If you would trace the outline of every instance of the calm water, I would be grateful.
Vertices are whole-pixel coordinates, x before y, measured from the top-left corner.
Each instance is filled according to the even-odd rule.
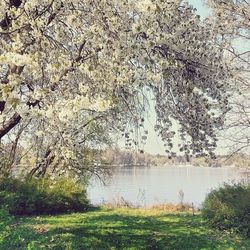
[[[192,202],[198,207],[204,200],[207,193],[212,189],[217,187],[225,182],[230,182],[239,180],[241,176],[238,169],[232,168],[215,168],[182,166],[184,167],[153,167],[117,168],[112,177],[105,185],[96,180],[92,180],[90,187],[88,189],[88,197],[93,204],[99,204],[105,202],[113,202],[119,198],[117,197],[122,197],[126,200],[139,205],[151,205],[165,202],[180,203],[179,194],[180,189],[184,192],[184,202]]]

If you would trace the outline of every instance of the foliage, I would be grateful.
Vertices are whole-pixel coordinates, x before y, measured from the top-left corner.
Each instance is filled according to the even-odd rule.
[[[250,28],[249,23],[250,9],[250,5],[249,1],[233,0],[224,1],[222,0],[206,0],[206,1],[210,8],[212,14],[210,18],[214,21],[215,29],[218,30],[220,46],[230,58],[230,62],[234,69],[233,77],[231,78],[233,95],[229,100],[231,110],[228,114],[224,133],[222,133],[223,138],[230,147],[230,149],[233,153],[242,151],[243,152],[249,153],[250,145],[250,114],[250,65]]]
[[[236,234],[227,235],[220,231],[209,228],[200,215],[194,216],[187,213],[167,213],[161,210],[116,209],[108,210],[101,209],[97,211],[56,216],[47,216],[16,219],[12,225],[12,230],[0,243],[0,249],[22,250],[27,249],[37,250],[42,249],[67,249],[71,250],[80,249],[132,249],[136,250],[145,249],[205,249],[209,250],[218,249],[249,249],[250,241]]]
[[[1,179],[0,186],[0,201],[1,207],[7,209],[11,214],[16,215],[20,215],[27,214],[25,215],[46,214],[53,214],[74,211],[85,211],[88,207],[88,202],[86,196],[86,191],[82,186],[75,184],[72,180],[68,179],[61,179],[54,182],[54,181],[47,179],[41,179],[21,180],[9,178],[4,178],[6,179]]]
[[[12,221],[13,221],[13,217],[11,216],[10,215],[6,210],[2,209],[0,209],[0,244],[1,246],[1,242],[5,239],[3,238],[7,237],[10,232],[10,227],[9,227]]]
[[[168,154],[174,151],[173,143],[175,123],[178,123],[182,142],[180,149],[188,154],[212,153],[216,145],[216,129],[222,125],[225,114],[228,110],[227,101],[227,81],[230,71],[223,53],[216,45],[217,36],[212,23],[200,20],[194,9],[188,3],[177,0],[142,0],[138,1],[116,0],[85,1],[79,0],[51,0],[36,1],[9,0],[0,2],[0,132],[0,138],[4,137],[9,142],[19,134],[19,143],[28,151],[32,149],[38,160],[36,167],[44,173],[49,165],[52,170],[55,165],[59,168],[80,167],[84,156],[82,150],[87,146],[91,148],[103,147],[107,140],[103,140],[102,135],[108,135],[112,132],[121,132],[128,143],[132,145],[143,144],[147,137],[146,132],[141,135],[138,131],[144,126],[145,116],[148,106],[147,90],[152,92],[156,100],[157,121],[155,128],[164,141]],[[22,132],[18,133],[21,126]]]
[[[236,184],[232,185],[226,184],[225,185],[216,190],[214,190],[208,194],[203,204],[202,213],[211,225],[217,228],[226,229],[230,229],[235,228],[249,236],[250,236],[250,185],[244,184]]]

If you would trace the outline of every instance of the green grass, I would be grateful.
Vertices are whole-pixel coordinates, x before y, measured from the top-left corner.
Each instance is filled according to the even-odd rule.
[[[98,249],[102,250],[107,249],[174,249],[180,250],[190,249],[233,249],[237,250],[242,249],[250,250],[250,239],[245,239],[233,233],[228,233],[214,230],[209,228],[203,220],[200,215],[193,216],[187,213],[168,213],[158,210],[128,209],[101,209],[89,212],[52,216],[30,217],[16,218],[8,216],[4,213],[0,214],[0,249],[5,250],[26,249],[30,250],[41,249],[56,249],[60,250],[67,249],[77,250],[84,249]]]

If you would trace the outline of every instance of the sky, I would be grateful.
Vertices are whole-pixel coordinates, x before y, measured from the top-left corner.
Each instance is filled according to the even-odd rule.
[[[201,17],[205,17],[209,15],[209,10],[207,6],[205,6],[204,1],[200,0],[188,0],[189,3],[194,6],[197,10],[197,15],[198,13]]]

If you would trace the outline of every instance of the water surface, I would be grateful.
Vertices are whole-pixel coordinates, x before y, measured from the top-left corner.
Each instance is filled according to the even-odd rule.
[[[207,193],[212,189],[217,187],[225,182],[230,182],[239,180],[241,177],[238,169],[229,167],[218,168],[183,166],[173,167],[157,167],[135,167],[131,168],[125,167],[120,167],[115,170],[110,180],[104,186],[99,180],[92,180],[88,190],[88,197],[93,204],[100,204],[104,202],[112,202],[117,201],[118,197],[122,197],[126,200],[134,204],[146,206],[167,202],[176,203],[180,203],[179,192],[181,189],[184,193],[184,202],[193,203],[198,206],[203,202]]]

